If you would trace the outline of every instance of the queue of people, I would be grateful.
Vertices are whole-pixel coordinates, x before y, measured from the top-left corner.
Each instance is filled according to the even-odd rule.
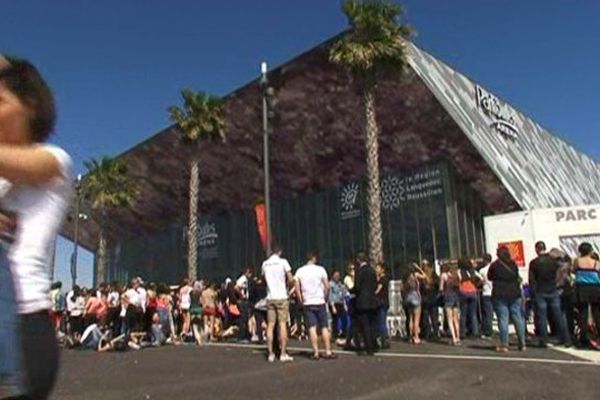
[[[274,246],[272,256],[265,260],[258,274],[246,267],[235,281],[228,278],[220,284],[203,280],[191,282],[186,278],[176,287],[144,282],[142,278],[134,278],[125,288],[117,282],[101,285],[95,290],[75,287],[64,296],[60,282],[53,285],[51,317],[58,336],[67,346],[102,351],[136,349],[188,343],[201,346],[213,342],[233,339],[243,343],[267,343],[267,361],[292,362],[293,358],[287,350],[290,337],[310,340],[312,360],[336,359],[335,346],[369,355],[390,346],[388,320],[390,279],[383,262],[371,267],[365,254],[361,252],[347,267],[345,277],[337,269],[329,276],[325,267],[320,266],[317,252],[309,253],[305,264],[292,273],[292,267],[284,257],[282,247]],[[555,344],[595,347],[600,313],[600,267],[589,243],[580,245],[580,257],[572,261],[556,248],[547,253],[544,242],[537,242],[536,249],[538,256],[529,267],[529,285],[524,285],[519,269],[506,247],[499,248],[495,262],[489,255],[478,261],[463,258],[453,262],[442,263],[439,276],[434,265],[425,260],[420,265],[412,263],[402,280],[402,303],[406,320],[406,340],[416,346],[425,341],[447,340],[451,345],[460,346],[465,338],[488,339],[492,338],[494,315],[498,329],[497,352],[509,352],[509,321],[514,324],[518,350],[524,351],[532,340],[539,347],[548,347],[550,333],[556,337]],[[533,311],[536,339],[527,338],[528,309]],[[595,322],[588,323],[590,310]]]

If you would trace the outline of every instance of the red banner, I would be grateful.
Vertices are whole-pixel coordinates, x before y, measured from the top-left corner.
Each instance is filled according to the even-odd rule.
[[[519,240],[520,241],[504,242],[498,243],[498,247],[505,247],[510,251],[511,257],[519,267],[526,267],[525,260],[524,249],[523,242]]]
[[[257,204],[255,207],[256,220],[259,234],[263,248],[263,249],[267,250],[267,232],[266,213],[266,209],[264,204]]]

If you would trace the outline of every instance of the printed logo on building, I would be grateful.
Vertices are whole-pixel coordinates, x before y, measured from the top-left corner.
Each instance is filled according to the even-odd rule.
[[[401,179],[395,176],[388,176],[383,179],[381,183],[382,203],[382,207],[384,210],[391,211],[397,209],[400,205],[401,201],[405,201],[406,191]]]
[[[421,170],[405,176],[397,176],[391,175],[383,178],[381,183],[382,203],[382,208],[387,211],[392,211],[399,208],[400,204],[407,201],[416,201],[443,194],[443,187],[442,174],[440,168],[429,168],[431,169]]]
[[[575,209],[563,211],[555,211],[555,218],[556,222],[565,222],[586,221],[595,220],[598,218],[597,209],[595,208],[582,208],[578,209]]]
[[[355,218],[360,216],[360,208],[359,201],[360,187],[358,183],[351,183],[342,188],[340,195],[341,215],[341,219],[346,219]]]
[[[218,257],[218,234],[215,223],[207,222],[200,225],[199,230],[199,234],[198,238],[200,250],[200,259],[210,259]]]
[[[491,127],[509,139],[516,140],[519,135],[519,130],[516,124],[515,112],[505,103],[501,102],[498,98],[481,87],[476,85],[476,97],[477,107],[481,109],[488,117],[492,119]]]

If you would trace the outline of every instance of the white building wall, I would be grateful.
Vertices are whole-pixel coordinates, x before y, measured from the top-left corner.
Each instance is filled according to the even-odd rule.
[[[561,249],[573,257],[577,255],[576,248],[583,241],[588,241],[596,247],[596,251],[600,251],[600,204],[594,205],[532,210],[485,217],[483,222],[486,235],[486,249],[494,258],[498,244],[509,242],[522,242],[524,253],[525,268],[521,268],[521,275],[526,279],[528,270],[527,266],[532,259],[536,257],[534,246],[537,241],[545,241],[548,250],[554,247]]]

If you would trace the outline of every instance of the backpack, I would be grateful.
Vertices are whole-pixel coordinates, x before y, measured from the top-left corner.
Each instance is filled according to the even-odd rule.
[[[460,270],[459,272],[460,280],[460,284],[459,289],[462,294],[472,294],[477,292],[477,281],[481,281],[472,271],[466,270]],[[463,276],[464,273],[467,276]]]

